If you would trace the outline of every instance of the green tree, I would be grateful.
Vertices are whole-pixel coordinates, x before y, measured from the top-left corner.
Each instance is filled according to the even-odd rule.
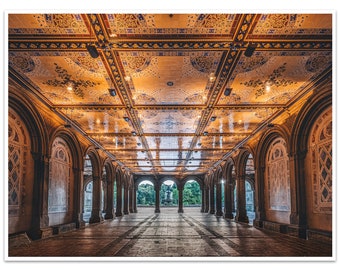
[[[155,194],[153,185],[147,184],[141,184],[138,186],[137,195],[137,204],[142,205],[154,205],[155,203]]]
[[[183,204],[186,206],[194,205],[198,205],[201,204],[201,193],[199,184],[195,181],[190,181],[185,184],[183,191]]]

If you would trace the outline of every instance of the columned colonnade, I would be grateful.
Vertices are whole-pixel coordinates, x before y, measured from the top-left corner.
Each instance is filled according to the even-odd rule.
[[[140,181],[147,179],[154,183],[156,197],[155,213],[160,213],[160,188],[163,181],[172,179],[176,183],[179,193],[178,213],[183,213],[183,188],[186,181],[193,179],[199,183],[202,196],[201,212],[212,214],[237,221],[248,223],[245,186],[247,180],[254,187],[256,215],[253,226],[275,229],[280,232],[293,234],[308,239],[308,232],[320,232],[324,235],[332,233],[332,202],[331,167],[332,151],[331,144],[332,102],[331,71],[328,77],[314,86],[314,90],[302,107],[295,111],[287,111],[288,118],[283,122],[265,128],[240,148],[235,150],[215,167],[204,175],[198,175],[179,179],[175,176],[156,179],[151,176],[142,176],[134,175],[91,143],[81,131],[64,126],[64,121],[49,108],[28,92],[20,91],[22,86],[10,78],[9,98],[9,234],[27,233],[32,240],[46,237],[68,228],[83,228],[85,176],[85,161],[88,156],[91,162],[90,178],[93,182],[92,203],[89,223],[96,223],[131,213],[137,213],[136,194]],[[249,164],[250,156],[254,163]],[[224,201],[222,206],[222,192],[224,196]],[[116,185],[116,198],[114,189]]]

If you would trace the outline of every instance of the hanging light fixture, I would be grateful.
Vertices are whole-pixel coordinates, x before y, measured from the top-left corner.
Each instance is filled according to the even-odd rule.
[[[117,95],[116,90],[113,88],[109,88],[108,90],[110,95],[113,96],[113,97]]]
[[[257,45],[254,43],[249,43],[248,46],[245,51],[244,54],[246,57],[251,57],[253,54],[255,50]]]
[[[226,88],[224,92],[225,97],[226,96],[229,96],[231,94],[232,88]]]

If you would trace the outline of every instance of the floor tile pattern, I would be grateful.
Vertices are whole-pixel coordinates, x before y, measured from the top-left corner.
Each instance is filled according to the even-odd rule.
[[[161,209],[161,213],[155,214],[152,208],[140,208],[137,213],[133,213],[97,224],[89,225],[82,229],[62,234],[51,238],[34,241],[27,247],[11,248],[8,252],[8,257],[107,257],[119,257],[123,258],[136,257],[227,257],[305,257],[332,258],[332,245],[318,242],[291,237],[270,231],[257,229],[249,225],[243,224],[205,213],[200,213],[199,208],[184,208],[184,213],[177,213],[177,208],[167,208]]]

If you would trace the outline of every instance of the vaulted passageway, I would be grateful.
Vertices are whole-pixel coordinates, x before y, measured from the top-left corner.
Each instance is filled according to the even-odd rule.
[[[263,257],[292,256],[313,256],[322,257],[332,255],[332,245],[315,241],[289,237],[275,232],[257,229],[246,224],[238,223],[205,213],[201,213],[196,207],[186,208],[184,213],[178,213],[176,207],[162,208],[161,213],[154,213],[153,209],[140,207],[138,214],[132,214],[86,227],[80,230],[69,232],[59,236],[33,242],[27,247],[14,248],[10,250],[10,256],[47,256],[76,257],[80,256],[99,257],[208,257],[224,257],[228,261],[228,257],[249,256]]]

